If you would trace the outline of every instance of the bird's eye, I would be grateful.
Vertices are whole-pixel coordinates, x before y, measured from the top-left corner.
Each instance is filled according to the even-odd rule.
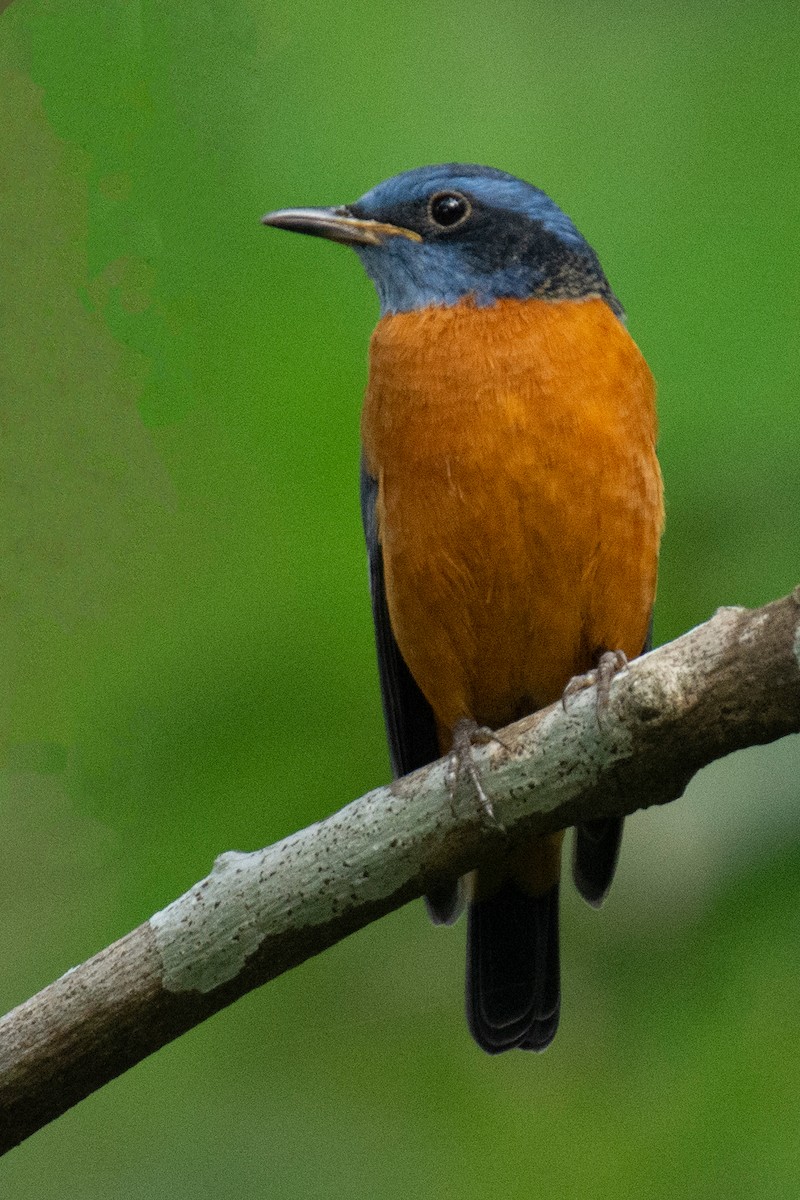
[[[462,222],[468,217],[472,210],[469,200],[460,193],[450,192],[441,192],[431,197],[428,208],[430,217],[435,224],[447,228],[452,227]]]

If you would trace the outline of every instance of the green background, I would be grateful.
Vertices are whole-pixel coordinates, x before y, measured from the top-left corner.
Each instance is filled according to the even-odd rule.
[[[1,447],[2,872],[0,878],[0,1006],[7,1009],[148,916],[205,873],[219,850],[257,848],[321,817],[387,778],[357,502],[358,410],[376,301],[355,257],[340,247],[260,229],[259,214],[281,205],[345,203],[394,171],[436,160],[486,161],[532,180],[555,196],[597,248],[660,384],[661,454],[669,500],[655,638],[664,642],[726,604],[757,604],[789,591],[800,575],[797,244],[800,11],[795,4],[406,3],[199,4],[18,0],[0,17]],[[2,1160],[0,1190],[10,1198],[385,1197],[796,1197],[800,1192],[800,745],[791,738],[704,771],[680,803],[632,819],[616,888],[600,916],[564,896],[562,1032],[546,1055],[481,1056],[462,1020],[463,929],[435,931],[413,904],[247,998],[104,1089]]]

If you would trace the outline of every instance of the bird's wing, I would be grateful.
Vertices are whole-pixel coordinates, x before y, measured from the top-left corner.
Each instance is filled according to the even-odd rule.
[[[386,597],[383,557],[377,529],[376,506],[378,484],[361,462],[361,509],[368,555],[370,588],[382,701],[392,769],[396,778],[438,759],[441,753],[433,711],[415,681],[402,655],[392,630]],[[429,915],[435,924],[452,924],[463,910],[464,890],[461,881],[444,880],[440,886],[430,890],[425,899]]]
[[[361,469],[361,508],[368,555],[370,587],[382,701],[392,768],[395,776],[400,777],[441,757],[435,720],[431,707],[414,680],[397,644],[391,626],[386,597],[383,558],[377,529],[376,506],[378,483],[370,474],[362,460]]]

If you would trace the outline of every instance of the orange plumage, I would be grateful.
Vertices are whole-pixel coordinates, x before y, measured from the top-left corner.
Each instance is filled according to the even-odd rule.
[[[557,699],[572,676],[591,669],[604,649],[620,649],[633,658],[644,643],[655,593],[658,546],[663,522],[661,479],[655,452],[654,386],[649,369],[627,330],[601,299],[560,301],[506,299],[483,309],[469,303],[384,317],[373,334],[362,433],[367,469],[379,482],[377,513],[392,628],[404,658],[440,724],[442,751],[449,749],[453,726],[464,716],[496,728]]]

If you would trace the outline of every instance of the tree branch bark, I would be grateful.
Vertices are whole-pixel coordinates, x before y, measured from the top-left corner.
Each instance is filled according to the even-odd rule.
[[[502,731],[502,741],[476,751],[476,759],[502,829],[488,824],[467,780],[460,781],[455,804],[450,803],[443,760],[351,803],[331,817],[259,852],[221,854],[210,875],[149,920],[0,1019],[0,1150],[2,1154],[117,1075],[234,1000],[448,878],[463,874],[491,855],[503,837],[544,833],[598,816],[625,813],[676,799],[699,768],[737,749],[774,740],[800,729],[800,588],[791,595],[757,610],[723,608],[707,623],[636,661],[613,681],[609,707],[599,722],[594,688],[525,719]]]

